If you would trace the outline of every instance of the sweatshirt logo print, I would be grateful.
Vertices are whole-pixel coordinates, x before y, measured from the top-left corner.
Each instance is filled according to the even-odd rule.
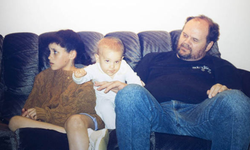
[[[210,75],[211,73],[211,69],[209,67],[204,65],[205,66],[193,66],[192,69],[198,69],[204,72],[207,71]]]

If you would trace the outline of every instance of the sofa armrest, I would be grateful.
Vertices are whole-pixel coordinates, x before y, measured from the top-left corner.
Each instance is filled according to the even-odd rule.
[[[15,131],[17,138],[17,145],[18,149],[33,150],[35,149],[38,150],[53,149],[68,150],[69,146],[68,144],[67,135],[53,130],[44,129],[36,128],[22,128]],[[211,141],[204,140],[202,139],[191,137],[182,136],[166,134],[162,133],[154,133],[154,131],[151,135],[150,139],[151,145],[151,150],[158,150],[162,149],[169,150],[175,149],[182,150],[191,150],[195,149],[204,150],[209,150],[211,146]],[[116,134],[116,130],[112,130],[110,133],[110,137],[108,145],[108,150],[119,150]]]

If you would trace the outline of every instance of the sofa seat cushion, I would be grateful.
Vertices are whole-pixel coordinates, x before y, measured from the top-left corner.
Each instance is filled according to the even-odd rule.
[[[198,138],[194,137],[186,136],[175,135],[169,134],[159,133],[155,133],[155,150],[210,150],[211,148],[211,141]]]
[[[54,150],[68,150],[69,145],[68,144],[67,135],[53,130],[44,129],[36,128],[22,128],[15,131],[17,137],[17,141],[18,149],[32,150],[36,149],[37,150],[53,149]],[[211,146],[211,141],[208,141],[203,139],[192,137],[174,135],[159,133],[152,133],[150,139],[151,145],[151,149],[154,150],[193,150],[197,149],[202,150],[210,150]],[[119,150],[119,147],[117,141],[116,130],[112,130],[110,133],[110,137],[108,145],[108,150]]]
[[[0,149],[5,150],[15,150],[16,148],[16,139],[15,134],[11,131],[9,129],[7,124],[3,123],[0,120]]]
[[[45,129],[35,128],[22,128],[15,131],[17,138],[17,146],[19,150],[63,150],[68,150],[69,148],[67,136],[66,134],[61,133],[54,130]]]

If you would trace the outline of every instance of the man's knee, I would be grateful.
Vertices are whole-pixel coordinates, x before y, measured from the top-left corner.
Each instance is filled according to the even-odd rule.
[[[140,91],[143,87],[139,85],[135,84],[129,84],[126,86],[116,94],[128,94],[133,93],[137,91]]]
[[[129,104],[133,102],[134,103],[136,103],[135,99],[136,100],[140,94],[144,92],[144,88],[142,86],[135,84],[128,84],[128,85],[118,92],[116,96],[115,102],[116,106],[120,106],[119,105],[123,106]]]
[[[242,91],[234,89],[230,89],[232,90],[227,90],[222,92],[224,95],[232,97],[232,96],[235,97],[243,96],[244,94]]]
[[[223,108],[227,109],[235,115],[241,115],[243,113],[250,113],[249,109],[250,107],[250,99],[242,92],[238,90],[228,90],[221,93],[220,96],[221,101],[219,101],[223,106]]]
[[[242,105],[246,104],[248,105],[250,100],[244,93],[239,90],[228,90],[226,91],[225,91],[221,93],[222,99],[224,99],[228,103],[232,105],[239,105],[244,104]]]

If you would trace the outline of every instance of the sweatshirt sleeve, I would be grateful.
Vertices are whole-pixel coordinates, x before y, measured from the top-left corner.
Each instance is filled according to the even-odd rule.
[[[236,67],[229,62],[223,59],[220,59],[214,58],[214,62],[216,65],[215,70],[215,74],[216,82],[222,84],[222,85],[226,85],[228,88],[242,90],[241,79],[240,75]]]

